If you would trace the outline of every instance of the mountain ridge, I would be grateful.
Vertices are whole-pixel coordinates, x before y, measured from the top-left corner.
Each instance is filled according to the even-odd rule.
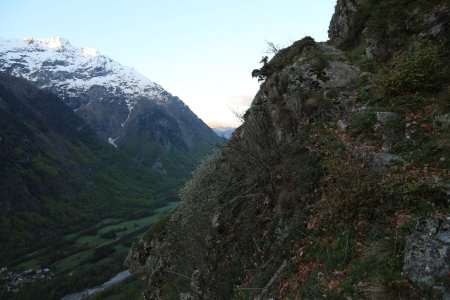
[[[132,246],[125,264],[147,284],[144,294],[145,299],[413,299],[449,299],[450,243],[450,173],[450,76],[449,51],[450,9],[448,1],[436,0],[338,0],[330,25],[328,42],[320,43],[307,36],[278,51],[271,60],[263,56],[260,68],[253,70],[252,76],[263,82],[239,126],[221,152],[203,162],[180,192],[181,202],[176,213],[152,226],[142,240]]]
[[[182,180],[187,177],[202,157],[210,152],[214,145],[222,143],[219,137],[177,97],[166,91],[160,86],[140,74],[130,67],[125,67],[95,50],[75,47],[66,40],[60,38],[36,39],[29,38],[22,40],[12,40],[0,39],[0,72],[27,79],[38,87],[52,92],[60,97],[76,114],[84,119],[100,136],[125,152],[136,161],[157,171],[168,179],[175,178],[175,186],[179,185]]]
[[[153,100],[168,100],[161,97],[164,89],[130,67],[123,66],[115,61],[101,54],[98,50],[85,47],[75,47],[68,40],[58,37],[35,39],[31,38],[19,39],[8,39],[0,38],[0,53],[2,53],[2,71],[13,75],[22,77],[30,81],[42,80],[51,82],[38,84],[40,88],[58,90],[63,85],[68,97],[79,90],[84,91],[93,85],[100,85],[109,89],[122,88],[124,93],[130,96],[141,96],[151,92],[154,96]],[[51,80],[51,78],[41,78],[39,72],[48,68],[60,73],[61,80]],[[23,64],[27,69],[14,68],[15,63]],[[133,110],[134,102],[126,102],[129,110]]]
[[[236,130],[236,127],[221,126],[217,126],[212,128],[215,133],[219,136],[224,138],[229,139],[234,131]]]

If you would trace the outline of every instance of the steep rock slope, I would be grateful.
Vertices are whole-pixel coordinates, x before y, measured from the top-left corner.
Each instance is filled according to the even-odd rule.
[[[61,242],[62,234],[82,228],[107,216],[130,216],[134,213],[146,212],[161,205],[153,198],[160,183],[158,176],[141,167],[105,141],[101,140],[90,127],[57,97],[51,93],[39,90],[24,80],[0,74],[0,254],[0,266],[9,265],[14,259],[41,247],[51,247]]]
[[[131,68],[123,66],[117,62],[101,54],[96,50],[84,47],[76,48],[66,40],[57,38],[13,40],[0,39],[0,71],[15,76],[25,78],[38,87],[55,93],[81,117],[101,136],[112,144],[124,150],[137,161],[170,178],[185,178],[201,157],[208,153],[219,140],[209,128],[177,97],[171,95],[160,86],[146,78]]]
[[[145,237],[130,250],[126,263],[132,271],[141,275],[148,284],[146,299],[313,299],[322,298],[349,299],[448,298],[449,246],[448,242],[450,134],[449,129],[449,98],[450,92],[448,3],[444,1],[338,1],[330,29],[332,43],[324,44],[305,38],[280,51],[269,61],[263,59],[263,66],[251,74],[263,82],[248,111],[243,125],[236,130],[223,152],[205,161],[181,191],[182,204],[172,216],[152,226]],[[412,257],[421,258],[415,268]]]

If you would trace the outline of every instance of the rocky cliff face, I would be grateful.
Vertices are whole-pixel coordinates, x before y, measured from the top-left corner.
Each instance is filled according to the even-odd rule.
[[[133,246],[126,263],[132,271],[141,275],[148,284],[147,299],[282,299],[349,298],[356,299],[446,297],[442,271],[446,266],[432,267],[438,272],[427,274],[437,286],[428,288],[418,285],[421,280],[402,272],[411,268],[411,257],[421,253],[410,253],[415,232],[414,225],[419,218],[448,215],[448,173],[450,150],[448,125],[450,72],[448,66],[448,36],[440,34],[448,30],[448,25],[442,25],[435,36],[428,22],[449,9],[443,1],[421,2],[387,1],[339,1],[330,28],[333,43],[318,43],[307,37],[282,50],[252,74],[264,82],[244,117],[245,121],[234,133],[223,152],[204,162],[181,191],[182,204],[171,217],[153,226],[142,240]],[[432,251],[443,262],[447,256],[445,242]],[[367,40],[374,41],[372,49],[381,55],[369,55]]]
[[[357,12],[358,8],[362,1],[360,0],[338,0],[335,8],[335,12],[331,20],[328,32],[328,34],[330,41],[337,42],[342,41],[348,38],[351,22],[353,15]]]
[[[55,93],[81,117],[101,136],[115,146],[123,149],[136,160],[160,173],[169,177],[182,177],[189,174],[198,159],[210,151],[213,145],[219,141],[210,128],[205,125],[179,98],[171,95],[160,86],[146,78],[131,68],[123,66],[95,50],[84,47],[78,48],[61,38],[53,38],[38,40],[31,39],[11,40],[0,39],[0,71],[15,76],[25,78],[38,87]],[[183,153],[185,159],[181,159],[176,153]]]

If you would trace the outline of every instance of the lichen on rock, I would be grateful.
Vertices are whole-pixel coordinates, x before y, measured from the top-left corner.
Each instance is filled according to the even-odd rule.
[[[450,269],[450,217],[435,217],[426,219],[419,221],[416,226],[416,232],[406,237],[406,241],[403,271],[405,276],[412,281],[425,286],[433,290],[437,295],[446,299],[450,297],[450,289],[449,291],[450,281],[449,275]]]

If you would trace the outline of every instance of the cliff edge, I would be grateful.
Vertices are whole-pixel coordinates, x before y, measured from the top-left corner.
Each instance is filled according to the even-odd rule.
[[[449,172],[450,152],[449,7],[446,1],[343,1],[338,1],[330,26],[330,42],[318,43],[306,37],[279,51],[270,61],[263,59],[261,68],[251,73],[263,83],[244,117],[245,121],[233,134],[223,151],[204,161],[181,191],[182,202],[173,215],[152,226],[146,236],[130,250],[126,263],[132,272],[140,274],[149,285],[144,297],[151,299],[312,299],[320,298],[355,299],[449,297]]]

